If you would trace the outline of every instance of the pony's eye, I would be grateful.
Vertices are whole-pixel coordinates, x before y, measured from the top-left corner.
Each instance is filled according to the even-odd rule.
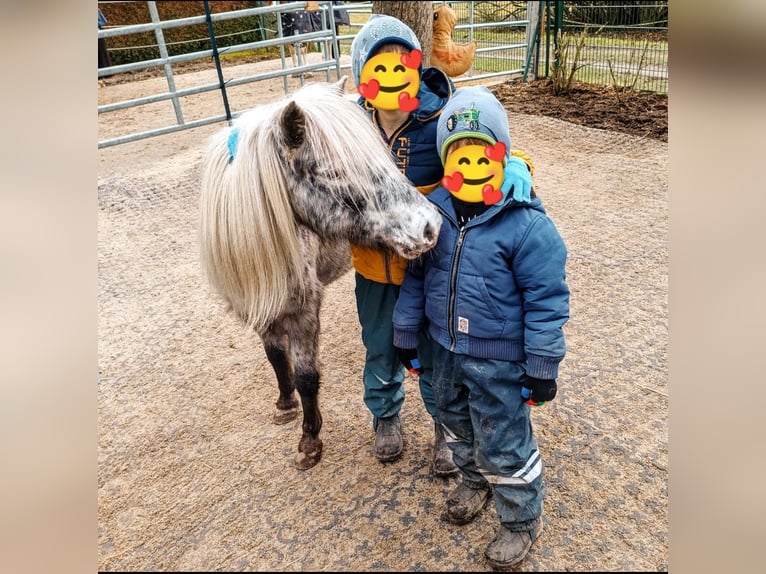
[[[393,70],[394,72],[398,72],[402,73],[406,71],[406,68],[402,65],[396,65]]]
[[[385,66],[381,64],[380,64],[376,66],[375,65],[374,72],[385,72],[387,71]]]
[[[469,164],[471,163],[469,158],[465,157],[463,157],[458,160],[458,165]]]
[[[481,164],[488,165],[490,162],[488,158],[482,157],[478,159],[477,164]]]

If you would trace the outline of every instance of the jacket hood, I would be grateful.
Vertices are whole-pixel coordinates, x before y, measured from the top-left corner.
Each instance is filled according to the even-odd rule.
[[[500,141],[506,145],[506,158],[511,150],[511,141],[507,114],[502,105],[486,86],[470,86],[457,89],[442,111],[437,124],[437,148],[443,165],[445,161],[449,144],[458,139],[470,137],[481,139],[492,145]]]
[[[382,44],[393,43],[401,44],[410,50],[416,49],[421,50],[421,45],[417,37],[411,29],[399,20],[391,16],[379,14],[372,14],[368,20],[355,36],[351,46],[351,68],[355,87],[359,85],[362,68],[367,61]]]
[[[443,109],[456,90],[452,81],[441,69],[434,67],[430,67],[423,70],[421,77],[421,83],[417,96],[420,100],[420,104],[414,112],[415,117],[420,118],[425,118],[429,117]]]

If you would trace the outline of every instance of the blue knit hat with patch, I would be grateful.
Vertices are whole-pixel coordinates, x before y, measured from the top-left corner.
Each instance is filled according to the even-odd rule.
[[[457,89],[442,111],[437,124],[437,146],[443,166],[446,160],[448,146],[455,140],[465,138],[477,138],[485,141],[492,146],[500,140],[506,145],[506,157],[503,161],[504,166],[511,149],[511,140],[506,110],[489,89],[485,86],[470,86]]]
[[[379,14],[372,14],[369,19],[356,35],[351,46],[351,68],[355,87],[359,85],[362,68],[369,58],[374,55],[376,51],[381,45],[391,43],[398,43],[410,50],[416,49],[421,50],[421,46],[417,37],[411,29],[399,20],[391,16]]]

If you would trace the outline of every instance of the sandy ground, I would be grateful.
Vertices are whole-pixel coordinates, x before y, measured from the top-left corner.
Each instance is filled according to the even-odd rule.
[[[363,403],[361,377],[364,353],[353,298],[353,274],[348,274],[330,287],[323,313],[321,344],[324,455],[319,465],[302,473],[291,464],[300,433],[300,419],[281,427],[271,423],[277,385],[256,335],[242,330],[204,283],[199,267],[196,237],[199,162],[206,139],[224,123],[99,150],[98,186],[99,336],[98,570],[177,571],[485,571],[482,552],[494,533],[497,518],[491,506],[470,525],[451,526],[440,519],[445,497],[456,482],[431,476],[429,458],[432,427],[419,398],[416,379],[408,376],[404,411],[405,453],[397,463],[382,465],[371,454],[373,435],[370,416]],[[530,154],[536,163],[535,186],[568,246],[572,317],[566,328],[568,354],[562,365],[557,399],[532,413],[547,480],[544,532],[518,570],[528,571],[655,571],[668,569],[668,356],[667,143],[584,127],[545,117],[510,113],[514,145]],[[168,102],[99,117],[99,139],[173,123],[173,106]],[[164,78],[99,87],[100,104],[166,91]],[[233,89],[229,99],[237,110],[283,94],[281,81]],[[220,95],[214,92],[183,104],[186,121],[220,112]],[[178,88],[215,81],[215,70],[175,77]]]

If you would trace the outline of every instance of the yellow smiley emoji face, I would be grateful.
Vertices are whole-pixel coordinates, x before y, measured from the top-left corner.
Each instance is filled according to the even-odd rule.
[[[504,177],[503,156],[492,153],[492,146],[476,145],[468,145],[453,150],[446,158],[442,183],[454,196],[463,201],[473,203],[483,202],[489,205],[497,203],[502,199],[501,185]]]
[[[423,54],[418,49],[406,54],[396,53],[383,53],[372,57],[364,65],[361,71],[358,92],[376,108],[384,110],[400,110],[410,112],[415,110],[420,103],[416,96],[420,85],[419,65]]]

